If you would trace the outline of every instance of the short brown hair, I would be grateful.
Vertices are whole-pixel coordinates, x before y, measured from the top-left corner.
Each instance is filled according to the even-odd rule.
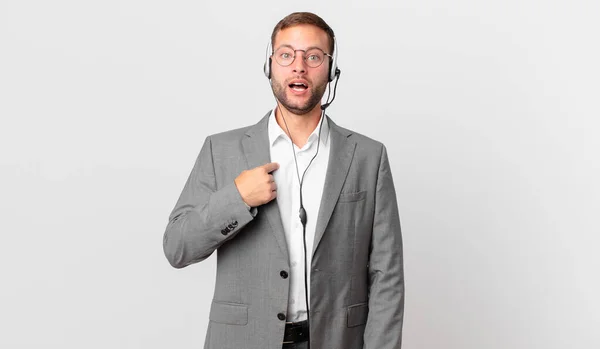
[[[335,36],[333,31],[329,25],[320,17],[314,13],[306,12],[295,12],[283,18],[274,28],[271,37],[271,45],[274,45],[275,38],[278,32],[284,29],[298,25],[306,24],[315,26],[323,30],[327,35],[329,39],[329,54],[333,55],[334,47],[334,41]]]

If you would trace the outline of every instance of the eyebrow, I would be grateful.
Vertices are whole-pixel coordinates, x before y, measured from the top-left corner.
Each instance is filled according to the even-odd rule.
[[[323,49],[317,46],[311,46],[307,48],[302,50],[302,51],[308,51],[312,49],[318,49],[326,53]],[[300,50],[302,49],[296,49],[292,46],[288,44],[284,44],[282,45],[281,45],[274,50],[276,50],[282,47],[288,47],[292,49],[293,50]]]

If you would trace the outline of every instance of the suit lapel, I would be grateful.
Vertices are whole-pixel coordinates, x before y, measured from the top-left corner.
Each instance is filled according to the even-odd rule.
[[[346,178],[354,153],[356,143],[347,137],[352,134],[345,129],[338,127],[328,116],[328,121],[330,129],[330,142],[331,140],[330,153],[323,191],[315,232],[313,250],[313,256],[316,250],[328,224]]]
[[[270,157],[270,149],[268,131],[268,123],[270,111],[255,125],[248,129],[242,143],[243,149],[248,165],[248,170],[271,162]],[[273,233],[282,251],[286,257],[286,260],[289,259],[288,250],[281,218],[276,199],[258,208],[259,214],[264,214],[267,218]]]
[[[322,198],[316,225],[313,249],[314,254],[324,233],[342,189],[353,158],[356,143],[348,138],[352,134],[336,124],[327,116],[330,130],[330,153]],[[268,129],[269,112],[255,125],[248,129],[242,143],[244,153],[249,169],[271,162]],[[267,218],[273,233],[284,255],[289,258],[289,255],[282,222],[276,199],[259,208],[259,214],[264,214]]]

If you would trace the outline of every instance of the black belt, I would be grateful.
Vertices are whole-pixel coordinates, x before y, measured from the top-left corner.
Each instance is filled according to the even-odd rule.
[[[287,322],[285,326],[284,336],[283,340],[283,344],[295,343],[309,341],[309,327],[308,322],[309,321],[305,320],[300,322]]]

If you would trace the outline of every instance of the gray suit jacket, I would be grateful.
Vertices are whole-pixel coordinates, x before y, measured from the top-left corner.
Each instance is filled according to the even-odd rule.
[[[218,349],[281,349],[285,322],[278,318],[287,311],[289,279],[281,276],[281,271],[290,271],[287,245],[276,199],[249,212],[233,181],[242,171],[270,162],[267,125],[268,114],[256,125],[207,137],[188,180],[170,217],[163,240],[166,257],[174,267],[181,268],[206,259],[217,249],[217,275],[205,348]],[[400,349],[404,302],[404,287],[402,242],[395,190],[385,147],[379,142],[340,127],[329,119],[331,150],[322,200],[315,232],[310,285],[310,340],[312,349]]]

